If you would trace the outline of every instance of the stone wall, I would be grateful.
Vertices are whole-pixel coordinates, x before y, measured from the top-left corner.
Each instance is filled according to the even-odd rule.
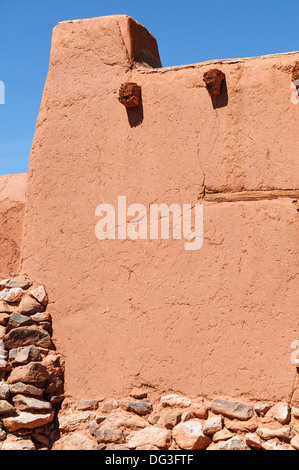
[[[55,421],[60,404],[63,398],[64,372],[64,363],[62,357],[55,350],[55,346],[52,340],[52,326],[51,315],[47,310],[48,297],[43,286],[33,284],[24,277],[16,277],[4,280],[0,284],[0,438],[2,450],[33,450],[45,447],[49,449],[57,437],[57,429]]]
[[[238,402],[220,399],[209,400],[198,397],[191,398],[174,394],[164,396],[152,403],[146,389],[135,389],[128,397],[118,400],[82,400],[76,403],[65,402],[59,417],[60,438],[52,448],[56,450],[128,450],[290,450],[299,449],[299,409],[291,406],[287,403],[266,403],[262,402],[246,404]]]

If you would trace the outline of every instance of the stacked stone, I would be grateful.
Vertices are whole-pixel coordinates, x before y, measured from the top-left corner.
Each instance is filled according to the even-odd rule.
[[[63,397],[64,367],[62,357],[56,353],[52,338],[52,327],[51,316],[47,311],[48,298],[44,286],[35,286],[27,280],[14,277],[0,282],[0,442],[0,450],[33,450],[42,448],[49,449],[56,438],[56,432],[53,422]]]
[[[299,450],[299,410],[286,403],[259,403],[250,406],[240,402],[217,399],[210,401],[175,395],[164,396],[153,406],[149,401],[145,390],[133,391],[125,400],[102,400],[81,401],[75,404],[65,402],[59,416],[60,439],[55,443],[53,449],[58,450]]]

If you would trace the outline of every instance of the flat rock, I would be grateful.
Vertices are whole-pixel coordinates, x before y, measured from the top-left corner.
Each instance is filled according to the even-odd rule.
[[[142,429],[149,426],[149,423],[143,418],[134,414],[124,411],[115,411],[110,414],[105,420],[104,424],[105,428],[120,430],[137,430]]]
[[[61,355],[55,353],[51,351],[47,355],[43,360],[43,363],[46,367],[50,374],[54,373],[58,376],[63,376],[64,365],[64,361]],[[95,400],[93,404],[97,403]]]
[[[53,346],[50,335],[47,331],[41,329],[33,326],[25,326],[11,330],[8,334],[4,336],[3,340],[4,344],[7,349],[14,349],[19,347],[23,347],[31,345],[41,346],[42,348],[51,349]]]
[[[98,443],[101,444],[99,443],[109,444],[107,443],[121,444],[126,442],[126,438],[123,432],[124,431],[106,428],[104,429],[100,429],[94,433],[95,438],[96,438]]]
[[[199,420],[195,419],[196,420],[191,420],[179,424],[174,428],[172,433],[173,437],[180,448],[186,450],[201,450],[207,448],[210,443],[211,443],[211,439],[203,433],[203,426]]]
[[[288,424],[291,418],[291,408],[288,403],[285,403],[281,402],[279,403],[278,403],[272,407],[269,413],[280,423],[283,424]]]
[[[22,382],[17,382],[19,383],[10,384],[9,386],[10,392],[12,395],[21,394],[32,396],[42,397],[44,392],[44,388],[39,388],[33,385],[21,383]]]
[[[7,360],[8,356],[7,351],[3,350],[0,349],[0,361]],[[0,377],[0,381],[2,378],[4,377]],[[1,339],[0,342],[1,344]]]
[[[50,314],[46,312],[41,312],[31,315],[31,319],[36,323],[50,323],[50,325],[52,320]]]
[[[263,417],[269,411],[271,407],[271,405],[267,403],[261,403],[257,405],[254,408],[259,417],[260,416]]]
[[[59,422],[59,430],[64,433],[73,432],[77,430],[85,424],[87,424],[88,425],[91,420],[96,418],[96,414],[93,412],[88,411],[84,412],[74,413],[67,415],[63,416],[59,416],[58,420]]]
[[[108,401],[102,404],[101,409],[102,412],[105,413],[109,413],[118,408],[118,403],[115,399],[114,401]]]
[[[299,436],[297,435],[293,437],[290,443],[291,445],[294,449],[299,450]]]
[[[41,285],[35,289],[31,291],[30,290],[30,295],[34,298],[41,304],[44,306],[46,306],[48,302],[48,297],[45,289],[44,286]]]
[[[10,306],[7,302],[1,301],[0,302],[0,312],[3,313],[13,313],[15,311],[15,307],[11,305]]]
[[[244,404],[237,402],[233,402],[221,399],[217,399],[212,402],[211,409],[215,414],[221,414],[227,417],[234,418],[241,420],[248,420],[253,417],[254,413],[252,408]]]
[[[208,417],[208,407],[203,403],[192,403],[191,406],[185,409],[185,415],[184,420],[188,420],[186,414],[189,414],[190,417],[188,419],[193,418],[203,419],[207,419]]]
[[[10,350],[9,355],[9,359],[12,364],[17,364],[24,365],[30,362],[38,362],[42,360],[41,354],[35,345],[31,345],[22,348],[18,348]]]
[[[0,353],[3,354],[6,352],[6,349],[4,344],[2,340],[0,340]]]
[[[33,324],[34,323],[30,317],[17,313],[13,313],[9,318],[6,331],[7,333],[11,330],[15,328],[18,328],[24,326],[29,326]]]
[[[0,281],[0,290],[2,290],[5,286],[6,288],[6,284],[12,279],[8,278],[10,279],[7,279]]]
[[[6,326],[10,317],[11,316],[7,313],[0,313],[0,325],[5,326]]]
[[[223,418],[220,416],[214,416],[216,417],[212,417],[208,418],[204,425],[203,429],[203,433],[207,435],[212,435],[219,431],[221,431],[223,427]]]
[[[182,411],[171,411],[167,413],[166,413],[163,418],[163,426],[167,429],[172,429],[181,421]]]
[[[226,419],[225,420],[225,424],[226,428],[233,432],[247,432],[245,433],[255,432],[258,427],[258,422],[255,416],[247,421],[232,420]]]
[[[282,427],[278,429],[258,428],[256,432],[262,439],[267,440],[277,438],[281,439],[290,440],[295,436],[295,434],[290,427]]]
[[[6,327],[2,325],[0,325],[0,340],[2,340],[6,333]]]
[[[18,383],[19,382],[33,384],[38,385],[42,385],[48,380],[49,376],[48,372],[45,366],[38,362],[32,362],[26,365],[17,367],[13,370],[8,378],[7,382],[10,384]]]
[[[160,414],[156,413],[154,413],[150,415],[149,414],[148,419],[147,417],[149,423],[154,426],[158,423],[161,417]]]
[[[23,280],[25,281],[18,280],[20,281],[14,280],[9,280],[6,285],[5,287],[9,289],[16,288],[20,288],[24,290],[25,290],[32,286],[32,283],[29,281]]]
[[[81,411],[96,410],[98,407],[98,401],[96,400],[82,400],[77,403],[77,409]]]
[[[263,446],[263,440],[255,433],[247,433],[245,436],[245,441],[247,445],[248,446],[257,449],[261,449]]]
[[[48,401],[41,399],[34,398],[29,396],[24,396],[19,394],[13,397],[13,402],[16,409],[20,411],[49,411],[53,410],[51,405]]]
[[[119,406],[124,410],[133,412],[139,415],[146,415],[150,414],[153,410],[153,409],[150,404],[145,401],[133,401],[128,398],[128,399],[120,401]]]
[[[2,381],[0,383],[0,400],[5,400],[9,397],[10,393],[9,385],[6,382]]]
[[[160,401],[163,406],[178,407],[186,408],[190,406],[191,405],[191,401],[190,399],[186,397],[173,394],[172,395],[168,395],[163,397],[161,397]]]
[[[0,416],[3,415],[8,414],[14,411],[15,409],[8,401],[4,400],[0,400]]]
[[[27,438],[23,438],[12,435],[9,435],[5,441],[2,445],[1,450],[6,451],[31,451],[35,450],[35,446],[31,439]]]
[[[232,437],[232,438],[226,441],[222,442],[218,442],[213,449],[214,450],[226,450],[230,451],[235,450],[241,450],[241,451],[249,449],[244,439],[240,437]]]
[[[143,399],[147,398],[148,393],[147,392],[145,389],[139,388],[135,388],[131,391],[130,396],[131,397],[137,399]]]
[[[36,414],[25,412],[21,412],[17,415],[12,417],[5,417],[2,419],[4,427],[8,432],[14,432],[20,429],[33,429],[41,427],[53,421],[54,415],[54,410],[50,413],[40,413]]]
[[[6,373],[6,372],[10,371],[11,367],[10,365],[5,359],[1,358],[0,359],[0,372]]]
[[[139,431],[130,438],[128,445],[130,449],[134,449],[138,447],[146,446],[151,445],[149,446],[154,446],[160,449],[166,449],[170,446],[171,442],[171,432],[167,430],[158,427],[152,426],[154,427],[148,427]]]
[[[273,451],[283,451],[287,450],[287,447],[285,445],[281,444],[275,440],[270,440],[265,442],[264,442],[262,447],[264,450]]]
[[[10,303],[14,303],[19,302],[22,298],[25,292],[23,289],[16,287],[17,288],[8,289],[6,288],[0,292],[0,301],[8,302]]]
[[[44,306],[40,304],[37,300],[30,295],[29,294],[22,298],[18,308],[18,312],[24,314],[29,315],[34,314],[38,312],[42,312],[44,310]]]
[[[53,444],[52,450],[57,451],[68,451],[68,450],[72,451],[89,450],[93,450],[95,443],[93,440],[89,438],[85,435],[78,432],[76,432],[62,437],[57,441]]]
[[[213,442],[218,442],[227,440],[233,437],[234,435],[227,429],[225,428],[221,430],[216,432],[213,436]]]
[[[294,407],[293,405],[292,410],[292,414],[294,418],[299,419],[299,409],[298,407]]]

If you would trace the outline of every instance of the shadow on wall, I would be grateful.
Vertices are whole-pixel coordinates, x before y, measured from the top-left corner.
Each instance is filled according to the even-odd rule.
[[[144,113],[142,99],[142,94],[140,100],[138,107],[126,108],[127,115],[129,123],[131,128],[137,127],[137,126],[141,125],[144,119]],[[228,92],[226,80],[224,79],[221,86],[221,93],[215,96],[211,96],[211,100],[213,105],[213,108],[216,109],[224,107],[228,105]]]
[[[226,79],[224,79],[222,83],[220,95],[212,96],[211,97],[212,102],[214,110],[215,109],[224,107],[228,105],[228,91],[226,81]]]
[[[142,95],[141,94],[138,107],[128,108],[126,108],[129,123],[131,128],[133,128],[138,126],[143,123],[144,115],[142,99]]]

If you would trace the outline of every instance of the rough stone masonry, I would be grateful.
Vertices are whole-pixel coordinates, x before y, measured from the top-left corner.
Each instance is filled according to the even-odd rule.
[[[52,323],[51,314],[47,311],[48,297],[43,285],[36,285],[23,278],[12,277],[0,282],[0,437],[2,450],[33,450],[43,447],[49,448],[57,437],[53,422],[60,404],[63,399],[64,379],[64,362],[61,355],[55,351],[55,346],[52,340]]]

